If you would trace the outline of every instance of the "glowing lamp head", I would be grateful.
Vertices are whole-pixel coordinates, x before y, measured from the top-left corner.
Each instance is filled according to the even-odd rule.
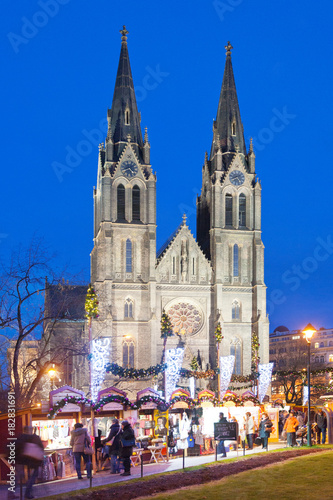
[[[307,342],[310,343],[312,338],[313,334],[316,333],[316,329],[309,323],[305,328],[303,331],[304,337],[305,337]]]
[[[54,369],[50,369],[48,372],[48,374],[51,379],[55,377],[56,373],[56,371]]]

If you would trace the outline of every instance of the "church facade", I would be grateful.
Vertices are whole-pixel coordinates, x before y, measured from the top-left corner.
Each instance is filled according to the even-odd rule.
[[[163,310],[168,314],[173,324],[174,334],[167,342],[167,349],[182,344],[185,348],[183,367],[188,368],[192,359],[196,355],[203,369],[217,365],[214,331],[219,321],[222,327],[223,338],[220,349],[221,356],[232,354],[236,355],[235,374],[246,375],[251,372],[251,339],[254,332],[259,335],[261,362],[269,362],[269,324],[266,312],[266,287],[264,281],[264,248],[261,238],[261,185],[255,173],[255,156],[252,146],[246,150],[232,66],[230,42],[226,48],[226,60],[210,155],[206,154],[202,172],[202,189],[197,201],[197,233],[195,237],[188,226],[185,216],[168,240],[158,252],[156,248],[156,175],[150,163],[150,146],[147,130],[142,134],[127,46],[127,30],[122,30],[121,50],[112,104],[108,114],[108,130],[105,142],[99,148],[97,183],[94,193],[94,245],[91,255],[91,280],[99,296],[100,317],[93,322],[93,335],[111,338],[110,361],[126,367],[145,368],[160,363],[163,346],[160,331],[160,323]],[[137,382],[135,389],[142,388]],[[123,388],[129,389],[127,381]]]

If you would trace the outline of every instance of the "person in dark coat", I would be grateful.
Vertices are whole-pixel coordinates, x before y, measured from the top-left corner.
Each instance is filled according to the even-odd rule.
[[[268,437],[269,437],[273,427],[273,424],[269,418],[267,413],[264,412],[261,417],[261,420],[259,426],[259,437],[261,438],[262,444],[262,448],[267,450],[268,452]]]
[[[111,445],[109,445],[109,454],[111,458],[111,474],[119,473],[119,460],[118,458],[120,450],[120,427],[118,419],[114,418],[112,421],[112,423],[108,437],[103,440],[102,443],[105,444],[110,441],[113,440]]]
[[[31,499],[35,497],[32,494],[32,489],[38,475],[38,467],[42,464],[44,453],[44,448],[41,440],[39,436],[33,433],[33,429],[30,425],[23,428],[23,433],[18,437],[16,443],[16,463],[22,466],[21,472],[23,473],[23,466],[28,466],[32,471],[26,485],[25,495],[25,499]],[[33,453],[33,458],[31,455],[31,450]]]
[[[131,463],[130,458],[133,452],[133,447],[135,444],[135,437],[134,432],[130,424],[127,420],[124,420],[121,425],[122,429],[120,435],[121,447],[120,452],[120,456],[123,460],[124,469],[124,473],[120,474],[123,476],[127,476],[131,475],[130,470]]]
[[[315,421],[317,425],[316,434],[317,432],[317,444],[320,444],[320,439],[322,433],[322,444],[325,444],[326,438],[327,422],[327,418],[322,408],[319,408],[318,411],[315,416]]]
[[[220,440],[219,443],[218,448],[218,452],[221,453],[221,457],[227,457],[225,447],[224,440]],[[219,415],[219,423],[225,423],[228,421],[222,412]]]

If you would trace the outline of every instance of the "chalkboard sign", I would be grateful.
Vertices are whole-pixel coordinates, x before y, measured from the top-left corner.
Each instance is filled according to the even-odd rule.
[[[236,422],[217,422],[219,423],[214,423],[214,439],[217,440],[237,440],[238,438],[238,423]]]

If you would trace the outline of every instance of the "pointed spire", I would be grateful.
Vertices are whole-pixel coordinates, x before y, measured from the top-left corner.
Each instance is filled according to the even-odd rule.
[[[127,40],[128,31],[124,25],[120,32],[122,36],[121,48],[118,68],[111,110],[108,111],[109,125],[109,129],[108,134],[111,138],[115,146],[115,161],[118,159],[125,145],[121,143],[127,143],[129,133],[131,136],[131,142],[139,146],[134,146],[140,157],[142,157],[140,149],[143,145],[140,123],[140,116],[137,107],[133,81],[128,51]]]
[[[233,47],[229,41],[225,47],[226,51],[226,61],[216,120],[214,123],[215,138],[219,134],[221,148],[223,153],[236,153],[238,147],[238,152],[246,156],[246,151],[243,130],[237,96],[231,58],[231,51]],[[228,164],[234,155],[232,154],[224,158]],[[211,160],[215,153],[215,147],[212,143],[211,156]]]

